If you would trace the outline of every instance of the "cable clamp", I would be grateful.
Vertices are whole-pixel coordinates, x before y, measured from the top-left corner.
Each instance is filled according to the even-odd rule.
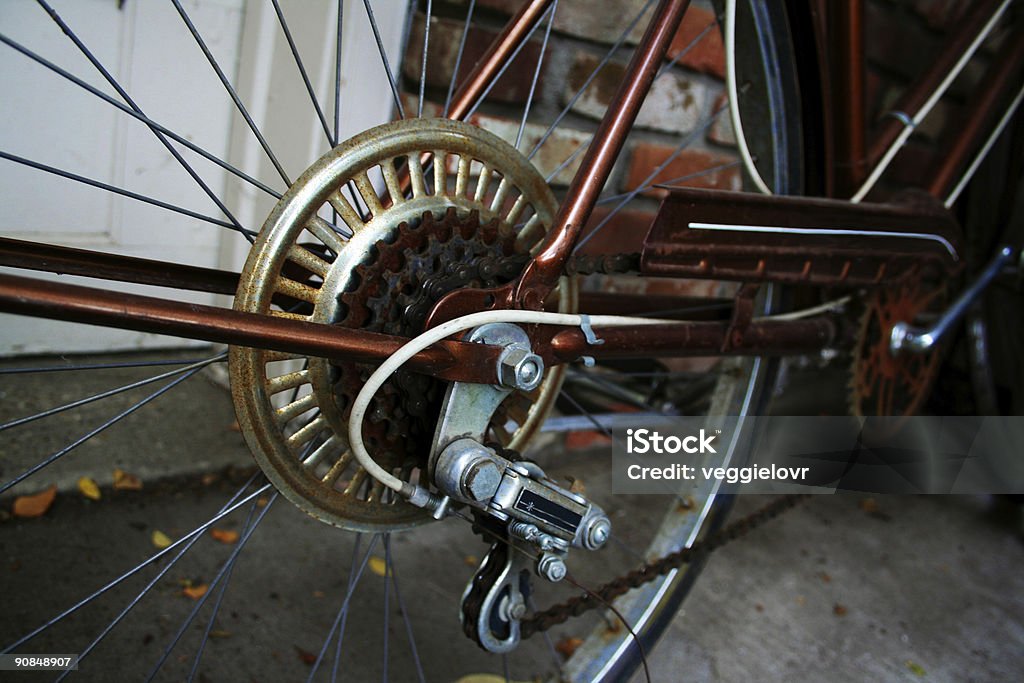
[[[913,120],[906,112],[899,110],[888,111],[887,115],[895,118],[904,124],[905,127],[913,129],[918,125]]]
[[[591,324],[590,316],[586,314],[582,314],[580,317],[580,322],[579,326],[584,335],[585,339],[589,345],[599,345],[604,344],[604,340],[597,337]]]

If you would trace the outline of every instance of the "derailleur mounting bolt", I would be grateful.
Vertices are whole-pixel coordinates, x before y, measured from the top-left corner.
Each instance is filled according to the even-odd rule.
[[[538,562],[537,567],[538,573],[544,578],[552,582],[558,582],[565,578],[567,572],[567,568],[563,560],[559,557],[549,553],[545,553]]]
[[[585,545],[588,549],[594,550],[603,546],[608,540],[610,533],[610,524],[606,517],[599,517],[589,527],[586,532]]]

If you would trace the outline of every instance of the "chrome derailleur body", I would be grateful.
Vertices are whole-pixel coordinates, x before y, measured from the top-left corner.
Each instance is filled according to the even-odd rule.
[[[467,341],[504,346],[498,366],[498,386],[456,382],[449,385],[434,437],[429,463],[430,478],[442,496],[433,513],[440,519],[452,505],[466,506],[473,511],[477,527],[493,544],[463,595],[461,615],[465,632],[483,648],[492,652],[508,652],[519,643],[519,621],[526,612],[530,572],[550,581],[561,581],[567,574],[565,559],[571,547],[595,550],[603,546],[610,536],[610,520],[600,507],[549,479],[537,464],[524,460],[511,460],[505,452],[483,444],[487,427],[502,400],[514,390],[529,392],[541,384],[544,368],[542,359],[531,352],[528,335],[519,327],[509,323],[493,323],[476,328],[467,335]]]

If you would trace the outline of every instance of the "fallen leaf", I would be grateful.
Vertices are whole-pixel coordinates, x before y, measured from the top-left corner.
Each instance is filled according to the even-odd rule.
[[[583,642],[582,638],[574,637],[567,637],[558,641],[555,646],[557,652],[567,659],[574,653]]]
[[[214,629],[209,632],[210,637],[215,638],[226,638],[231,637],[232,633],[226,630]]]
[[[210,532],[212,537],[219,542],[226,544],[233,544],[237,542],[239,538],[239,534],[238,531],[213,528]]]
[[[325,597],[325,593],[322,591],[318,590],[314,590],[312,594],[316,598],[321,599]]]
[[[384,577],[387,573],[387,566],[385,560],[377,556],[373,556],[368,560],[368,565],[372,573],[378,576]]]
[[[137,491],[143,489],[142,481],[136,476],[115,467],[113,475],[113,488],[116,490],[130,490]]]
[[[477,567],[479,564],[479,558],[473,555],[466,555],[463,559],[464,564],[471,567]]]
[[[236,420],[229,425],[228,430],[235,432],[241,432],[241,427],[238,421]]]
[[[859,501],[859,506],[862,511],[870,513],[878,512],[879,506],[876,500],[872,498],[865,498]]]
[[[159,530],[154,530],[151,535],[151,541],[154,546],[159,549],[164,549],[171,545],[172,541],[165,533]]]
[[[209,588],[207,584],[199,584],[184,588],[182,591],[183,595],[192,599],[197,600],[203,597],[207,592]]]
[[[908,669],[915,675],[921,677],[925,676],[926,672],[923,667],[916,663],[911,660],[907,660],[905,663]]]
[[[317,656],[297,646],[294,647],[301,661],[308,665],[312,665],[316,662]]]
[[[57,486],[53,485],[41,492],[36,494],[16,497],[13,507],[14,516],[26,518],[43,516],[52,504],[55,498],[57,490]]]
[[[218,480],[219,476],[217,473],[207,473],[202,475],[201,480],[202,485],[207,486],[211,485]]]
[[[260,508],[264,508],[268,503],[268,498],[264,497],[259,497],[256,502],[258,507]]]
[[[78,490],[87,498],[96,501],[101,499],[101,492],[98,485],[94,479],[85,476],[78,478],[77,485]]]
[[[846,607],[839,603],[835,603],[833,609],[833,613],[837,616],[843,616],[847,614],[848,610]]]
[[[818,576],[823,582],[827,583],[831,582],[831,576],[827,573],[823,571],[819,572]]]

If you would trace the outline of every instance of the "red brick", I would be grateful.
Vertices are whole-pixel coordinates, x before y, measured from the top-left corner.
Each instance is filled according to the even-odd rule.
[[[589,143],[592,133],[575,129],[563,124],[556,128],[531,161],[545,179],[581,146]],[[487,114],[474,113],[467,121],[498,136],[510,144],[514,144],[521,120]],[[548,124],[537,124],[528,122],[518,149],[525,155],[532,151],[534,147],[548,128]],[[570,183],[581,162],[583,154],[579,153],[576,158],[556,175],[551,182],[551,186],[565,186]],[[442,105],[428,100],[424,105],[423,117],[440,117],[442,112]],[[402,93],[403,105],[407,111],[413,111],[417,104],[417,96],[409,93]]]
[[[615,43],[628,23],[642,8],[647,0],[616,0],[613,11],[602,11],[608,8],[595,7],[593,0],[560,0],[556,13],[553,28],[555,32],[608,44]],[[477,7],[499,12],[509,17],[520,9],[526,0],[477,0]],[[630,36],[628,41],[634,44],[639,41],[646,26],[641,20]],[[468,4],[466,0],[460,0],[460,4]]]
[[[719,78],[724,78],[725,61],[724,56],[724,48],[721,33],[717,26],[713,26],[690,48],[691,43],[711,24],[717,23],[714,12],[690,5],[669,48],[667,57],[671,59],[684,50],[689,49],[679,60],[680,64],[698,72],[711,74]]]
[[[674,71],[663,75],[655,81],[636,119],[636,126],[678,134],[688,133],[698,125],[705,111],[709,93],[706,85]],[[573,106],[574,111],[595,119],[601,118],[619,86],[625,78],[627,64],[613,61],[604,66],[582,96]],[[599,58],[589,53],[580,51],[575,55],[563,96],[563,101],[568,103],[600,62]]]
[[[743,186],[739,166],[734,166],[688,180],[680,182],[674,179],[717,166],[735,161],[736,157],[732,155],[718,154],[697,150],[684,150],[655,177],[653,182],[678,184],[693,187],[729,190],[739,190]],[[676,149],[670,146],[648,143],[639,143],[634,146],[627,173],[624,190],[628,191],[639,187],[653,170],[667,159]],[[659,198],[665,196],[666,190],[652,188],[642,194]]]
[[[716,144],[731,147],[736,147],[736,140],[731,118],[727,111],[723,111],[723,113],[716,118],[709,129],[707,139]],[[721,93],[715,102],[712,111],[718,111],[727,106],[728,97],[725,93]]]
[[[427,86],[447,90],[453,73],[464,26],[464,22],[432,16],[427,68]],[[526,44],[517,57],[487,96],[487,101],[519,104],[526,101],[540,54],[541,42],[535,39]],[[459,67],[459,79],[464,78],[493,43],[499,34],[496,30],[477,26],[475,21],[466,40],[465,50]],[[424,14],[416,14],[403,64],[403,70],[409,89],[418,89],[422,59]],[[542,65],[538,88],[542,87],[548,61]]]

